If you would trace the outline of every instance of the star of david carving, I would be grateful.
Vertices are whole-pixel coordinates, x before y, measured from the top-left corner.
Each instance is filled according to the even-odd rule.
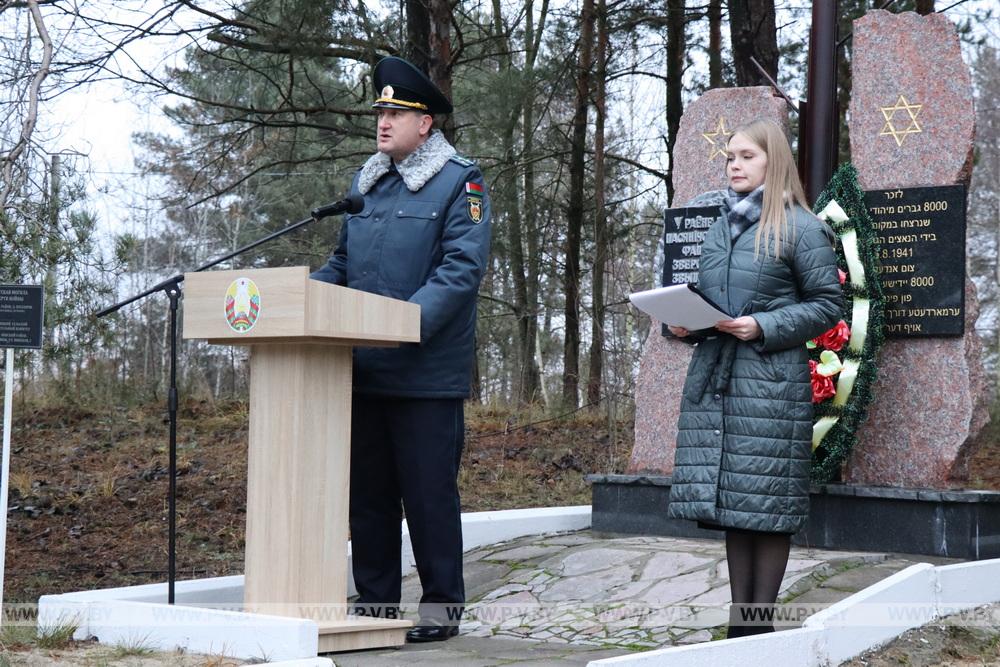
[[[901,93],[895,105],[880,108],[886,122],[879,134],[880,136],[889,135],[895,139],[897,146],[901,147],[903,142],[908,135],[923,132],[916,118],[922,109],[923,104],[910,104]],[[905,112],[902,120],[905,122],[908,116],[909,123],[904,128],[898,129],[894,121],[897,111]]]
[[[720,116],[714,131],[702,133],[702,135],[710,145],[708,161],[712,160],[718,155],[726,156],[725,151],[728,139],[733,133],[726,128],[726,119],[722,116]]]

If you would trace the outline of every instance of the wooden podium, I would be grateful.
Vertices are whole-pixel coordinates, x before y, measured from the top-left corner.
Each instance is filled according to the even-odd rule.
[[[308,279],[308,267],[186,274],[182,337],[229,345],[250,345],[250,396],[244,603],[247,611],[310,618],[319,623],[319,653],[401,645],[412,622],[346,615],[350,435],[353,345],[397,345],[402,342],[419,342],[419,305]]]

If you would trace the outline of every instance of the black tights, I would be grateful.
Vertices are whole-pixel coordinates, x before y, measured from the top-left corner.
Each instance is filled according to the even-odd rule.
[[[773,533],[739,530],[726,530],[726,549],[733,606],[730,611],[729,637],[743,636],[773,631],[773,622],[763,623],[759,615],[752,617],[747,615],[748,611],[771,609],[776,600],[784,574],[790,550],[790,534]]]

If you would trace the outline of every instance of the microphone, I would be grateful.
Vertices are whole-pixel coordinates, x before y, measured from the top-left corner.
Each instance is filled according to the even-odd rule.
[[[311,215],[314,220],[318,220],[330,216],[344,213],[353,214],[360,213],[364,208],[364,198],[359,195],[351,195],[346,198],[341,200],[312,210]]]

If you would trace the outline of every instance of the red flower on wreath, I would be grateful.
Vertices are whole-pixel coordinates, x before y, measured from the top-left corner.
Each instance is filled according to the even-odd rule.
[[[822,348],[836,352],[841,350],[846,342],[850,339],[851,331],[844,320],[840,320],[835,326],[822,335],[812,340],[813,343]]]
[[[843,285],[845,284],[847,278],[847,274],[842,270],[838,268],[838,276],[840,284]]]
[[[834,396],[836,392],[835,386],[832,377],[820,375],[817,371],[817,367],[818,363],[814,360],[809,360],[809,365],[811,378],[812,396],[812,403],[819,403]]]

